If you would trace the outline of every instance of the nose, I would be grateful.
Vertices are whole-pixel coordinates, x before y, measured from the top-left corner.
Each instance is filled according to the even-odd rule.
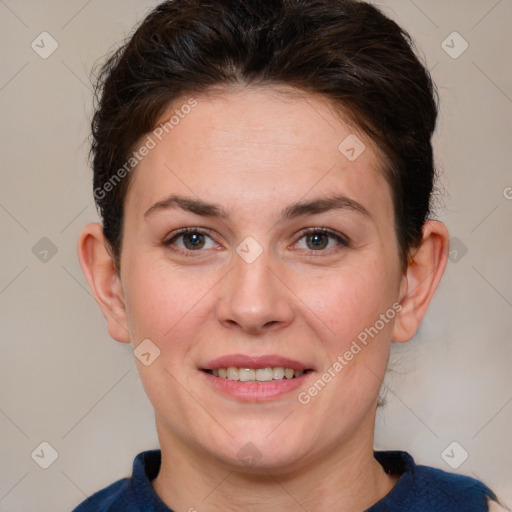
[[[237,254],[234,255],[234,269],[226,276],[217,307],[217,314],[218,320],[225,328],[236,329],[252,334],[262,334],[282,328],[290,324],[294,318],[293,295],[280,275],[278,263],[271,266],[271,259],[265,250],[256,260],[249,263]]]

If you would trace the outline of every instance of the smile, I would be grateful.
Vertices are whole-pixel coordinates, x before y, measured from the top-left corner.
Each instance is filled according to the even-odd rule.
[[[276,354],[264,355],[230,354],[206,362],[198,368],[206,379],[207,384],[220,394],[246,402],[260,402],[272,400],[287,396],[303,385],[315,372],[311,362],[303,362]]]
[[[216,377],[233,381],[238,381],[250,383],[268,382],[275,380],[293,379],[301,376],[309,370],[300,370],[281,366],[257,368],[251,368],[230,366],[228,367],[222,367],[210,370],[206,370],[206,372]]]

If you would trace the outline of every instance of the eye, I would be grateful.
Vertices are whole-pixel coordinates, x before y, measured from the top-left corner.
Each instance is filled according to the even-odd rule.
[[[170,247],[177,252],[188,254],[192,252],[199,252],[203,249],[214,249],[220,246],[209,236],[207,232],[199,228],[190,228],[184,228],[174,232],[168,240],[164,242],[164,245]],[[338,246],[349,247],[349,243],[345,237],[339,233],[325,228],[313,228],[304,230],[300,233],[298,242],[295,243],[296,248],[317,252],[328,252]]]
[[[323,252],[327,250],[332,249],[340,245],[348,247],[349,243],[345,237],[338,233],[324,228],[313,228],[301,232],[301,236],[296,245],[300,249],[304,249],[319,252]],[[301,243],[304,239],[305,244],[301,248]]]
[[[180,252],[200,251],[202,249],[212,249],[218,247],[218,246],[206,232],[197,228],[184,228],[173,234],[171,238],[164,242],[164,246],[173,246]]]

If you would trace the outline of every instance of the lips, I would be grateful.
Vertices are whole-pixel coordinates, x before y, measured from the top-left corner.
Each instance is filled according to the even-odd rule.
[[[258,356],[236,355],[226,355],[210,361],[204,364],[201,369],[207,371],[211,371],[229,367],[253,369],[254,370],[266,368],[283,367],[292,369],[295,371],[301,371],[310,370],[314,368],[302,362],[292,359],[276,355],[262,355]]]
[[[228,355],[209,361],[200,368],[207,380],[217,391],[243,401],[257,402],[266,401],[278,398],[296,389],[303,384],[309,373],[313,372],[313,368],[304,362],[276,355],[249,356],[243,355]]]

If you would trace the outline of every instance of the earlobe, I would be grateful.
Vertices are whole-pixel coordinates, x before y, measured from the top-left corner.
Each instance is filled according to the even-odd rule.
[[[78,239],[78,256],[82,270],[92,292],[101,310],[107,321],[110,336],[119,342],[130,342],[130,338],[127,323],[122,286],[113,260],[107,248],[108,244],[103,234],[102,226],[98,223],[90,223],[83,228]]]
[[[409,263],[404,275],[400,292],[400,301],[402,309],[396,318],[393,335],[393,340],[397,342],[405,342],[410,340],[416,332],[426,312],[444,272],[448,260],[449,238],[447,228],[439,221],[427,221],[423,227],[423,236],[420,244],[410,256]]]

